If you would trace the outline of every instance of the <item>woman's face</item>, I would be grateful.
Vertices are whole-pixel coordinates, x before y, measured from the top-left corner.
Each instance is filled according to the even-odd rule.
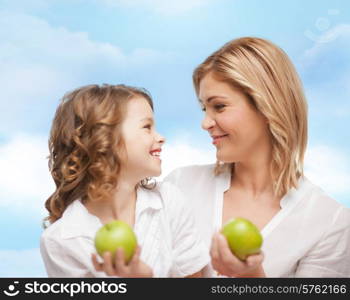
[[[205,112],[205,116],[202,122],[202,128],[208,131],[212,138],[213,143],[217,149],[217,160],[229,163],[248,161],[254,159],[255,155],[265,151],[269,151],[271,148],[267,119],[253,107],[246,95],[229,84],[216,78],[211,71],[201,81],[199,87],[199,98],[203,106]]]
[[[136,177],[141,180],[147,177],[158,176],[161,174],[161,161],[160,156],[161,148],[165,140],[156,130],[153,117],[153,112],[151,107],[145,98],[139,96],[133,98],[128,101],[126,111],[126,115],[121,128],[122,135],[125,145],[126,155],[122,155],[122,168],[134,177]]]

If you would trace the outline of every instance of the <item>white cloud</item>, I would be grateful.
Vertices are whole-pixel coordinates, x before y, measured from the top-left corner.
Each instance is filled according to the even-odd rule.
[[[20,210],[24,208],[40,213],[40,215],[46,214],[44,207],[44,202],[48,197],[55,190],[55,186],[48,169],[48,163],[47,156],[49,155],[47,141],[48,137],[34,136],[23,134],[12,137],[6,144],[0,145],[0,163],[2,172],[0,174],[0,206],[9,207],[13,207]],[[164,146],[162,154],[163,166],[161,179],[172,170],[178,167],[193,164],[199,164],[212,163],[215,159],[215,154],[214,150],[203,149],[195,147],[183,139]]]
[[[20,212],[26,211],[35,218],[46,216],[46,211],[44,208],[44,203],[48,196],[54,191],[55,187],[48,170],[47,159],[48,151],[46,138],[26,135],[19,135],[14,137],[5,144],[0,146],[0,163],[2,172],[0,174],[0,206],[14,209]],[[311,147],[307,150],[305,161],[305,173],[307,177],[322,188],[329,194],[336,198],[338,196],[344,196],[350,194],[350,160],[342,151],[330,146],[319,145]],[[175,168],[188,165],[214,163],[216,159],[214,147],[203,147],[199,145],[195,145],[185,138],[175,139],[164,146],[162,154],[162,174],[159,178],[160,180]]]
[[[5,8],[9,10],[20,11],[33,11],[38,12],[47,11],[48,7],[52,4],[58,0],[29,0],[24,1],[12,0],[1,0],[1,4],[3,8]],[[63,0],[59,0],[58,1],[62,1]]]
[[[48,161],[46,158],[48,154],[47,138],[25,135],[17,135],[11,139],[5,144],[0,145],[0,163],[1,167],[0,178],[0,206],[27,213],[30,215],[34,213],[33,217],[45,216],[44,202],[54,190],[54,183],[48,171]]]
[[[334,118],[340,117],[344,121],[350,114],[350,104],[348,100],[350,96],[350,53],[348,49],[350,48],[350,24],[339,24],[320,34],[314,40],[312,47],[306,50],[300,59],[299,64],[301,72],[306,83],[306,90],[310,105],[310,114],[316,113],[317,116],[322,117],[321,122],[331,120],[333,125],[338,125],[346,128],[350,125],[338,122],[334,122]]]
[[[346,39],[350,42],[350,25],[348,24],[340,24],[336,26],[319,35],[312,39],[315,43],[312,48],[306,50],[304,54],[306,59],[311,59],[316,56],[321,54],[326,51],[330,48],[335,46],[336,47],[337,47],[337,43],[335,42],[339,42],[339,39]]]
[[[14,209],[20,211],[26,210],[35,213],[32,217],[45,216],[44,202],[55,189],[55,186],[48,169],[48,162],[47,158],[48,154],[47,137],[33,136],[22,134],[13,137],[5,144],[0,145],[0,163],[2,172],[0,174],[0,206]],[[203,164],[215,162],[215,155],[214,148],[211,150],[195,147],[185,140],[181,139],[164,146],[162,154],[162,178],[175,168],[182,166],[193,164]]]
[[[71,69],[77,66],[82,68],[81,72],[85,72],[87,67],[92,64],[104,62],[116,66],[126,66],[135,65],[134,60],[144,59],[151,64],[155,61],[149,61],[150,57],[164,58],[164,54],[152,49],[135,49],[133,53],[125,53],[119,46],[104,42],[92,41],[87,32],[77,32],[71,31],[64,27],[55,27],[49,24],[46,20],[33,16],[20,13],[16,13],[5,11],[0,11],[0,27],[1,47],[0,57],[4,58],[8,61],[21,63],[26,65],[30,63],[39,64],[46,63],[57,68],[69,68],[72,63]],[[61,62],[66,62],[63,66]]]
[[[139,8],[144,8],[148,10],[153,11],[158,14],[168,16],[172,16],[181,15],[196,9],[202,8],[212,2],[213,4],[214,0],[179,0],[175,1],[153,0],[102,0],[108,5],[119,7],[134,8],[132,9]]]
[[[350,161],[349,157],[339,150],[330,146],[318,145],[309,148],[306,153],[305,162],[305,175],[316,184],[318,185],[329,194],[333,196],[350,195]]]
[[[93,41],[86,32],[74,32],[62,27],[56,27],[51,25],[46,21],[37,17],[29,15],[0,10],[0,80],[2,84],[0,108],[0,127],[13,132],[35,124],[47,124],[46,111],[52,111],[54,106],[63,95],[67,91],[87,83],[105,81],[113,83],[117,80],[123,80],[125,74],[134,72],[139,75],[142,68],[151,68],[172,58],[174,54],[161,52],[151,49],[134,49],[128,53],[118,46],[108,43]],[[41,117],[33,118],[32,113]]]
[[[340,70],[340,75],[344,75],[342,73],[349,71],[350,61],[349,62],[350,54],[348,50],[350,43],[350,24],[340,24],[333,27],[317,37],[314,41],[314,43],[311,48],[305,50],[299,61],[301,71],[310,73],[312,75],[320,75],[315,72],[323,71],[321,73],[327,82],[329,79],[340,80],[339,76],[336,76]],[[320,81],[320,83],[324,83]]]
[[[40,251],[37,247],[36,249],[14,250],[0,250],[0,277],[47,277],[43,261],[40,254]]]
[[[204,164],[215,163],[216,159],[214,146],[210,149],[203,147],[204,148],[197,147],[192,144],[185,139],[175,140],[169,144],[165,144],[162,150],[162,174],[159,179],[163,178],[176,168],[188,165],[200,164]]]

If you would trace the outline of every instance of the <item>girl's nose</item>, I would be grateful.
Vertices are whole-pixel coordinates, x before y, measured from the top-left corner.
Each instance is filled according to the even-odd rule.
[[[158,134],[157,138],[157,142],[162,145],[163,144],[164,144],[166,139],[161,135],[158,133],[157,136]]]

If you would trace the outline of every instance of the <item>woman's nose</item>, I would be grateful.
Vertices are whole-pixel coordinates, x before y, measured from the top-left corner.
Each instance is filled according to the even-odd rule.
[[[201,125],[204,130],[208,130],[214,126],[215,124],[215,122],[213,118],[212,118],[207,114],[205,114],[205,116],[201,123]]]

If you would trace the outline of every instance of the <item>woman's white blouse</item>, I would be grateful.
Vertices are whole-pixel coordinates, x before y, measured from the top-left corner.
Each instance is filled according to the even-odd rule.
[[[267,277],[350,277],[350,210],[329,197],[319,188],[305,178],[299,179],[299,185],[297,189],[292,189],[282,198],[280,203],[281,209],[261,231],[264,239],[262,249],[265,256],[263,266]],[[186,202],[191,205],[195,215],[196,222],[206,246],[210,248],[212,235],[222,227],[223,194],[230,186],[231,175],[229,169],[218,175],[214,175],[214,164],[190,166],[177,169],[167,176],[163,181],[173,183],[182,191]],[[205,273],[207,277],[215,276],[212,266],[208,266]]]
[[[184,204],[181,192],[169,183],[165,183],[153,190],[147,190],[141,187],[137,191],[137,195],[134,230],[138,239],[138,243],[141,247],[141,259],[153,269],[154,277],[184,277],[200,271],[210,260],[208,251],[195,228],[193,216],[189,210]],[[91,261],[91,254],[96,252],[94,245],[94,237],[97,231],[102,225],[98,217],[91,214],[79,200],[75,201],[67,207],[61,218],[49,226],[42,234],[40,244],[42,257],[49,277],[107,277],[103,272],[96,272]]]

